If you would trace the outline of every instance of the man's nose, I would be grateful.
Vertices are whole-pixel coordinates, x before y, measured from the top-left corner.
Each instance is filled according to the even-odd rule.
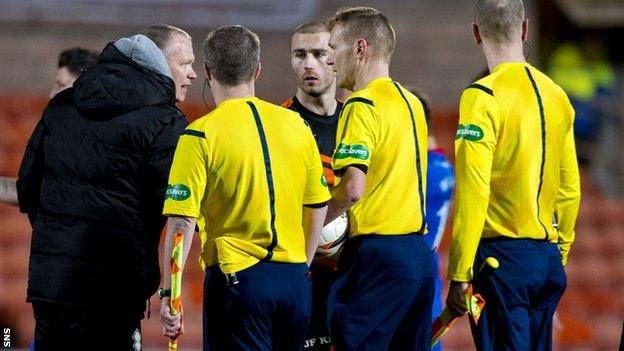
[[[311,54],[307,54],[303,62],[304,68],[307,69],[313,68],[314,64],[314,56]]]

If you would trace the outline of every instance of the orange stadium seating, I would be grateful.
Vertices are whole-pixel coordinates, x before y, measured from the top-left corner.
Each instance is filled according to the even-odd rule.
[[[559,322],[555,335],[556,349],[616,349],[619,342],[624,312],[624,301],[620,296],[624,288],[624,204],[623,199],[609,199],[598,191],[584,171],[582,177],[583,197],[577,228],[577,239],[572,248],[567,268],[568,288],[558,310]],[[19,347],[26,347],[32,339],[34,324],[31,307],[25,301],[30,240],[30,226],[25,216],[19,213],[17,209],[0,204],[0,289],[3,293],[0,302],[0,319],[13,328]],[[28,138],[40,116],[47,100],[44,96],[21,93],[0,96],[0,129],[2,133],[0,140],[0,175],[15,176]],[[196,240],[184,274],[183,300],[185,312],[185,333],[181,342],[184,348],[199,348],[201,344],[201,311],[203,275],[197,263],[199,244]],[[448,156],[452,157],[454,133],[458,113],[451,110],[436,109],[433,131]],[[160,301],[154,297],[151,302],[151,318],[143,322],[143,339],[145,348],[163,348],[167,340],[162,336],[158,316]],[[467,322],[463,320],[442,340],[447,350],[469,350],[474,349]],[[196,104],[184,104],[182,109],[192,119],[206,113],[207,109],[202,103]],[[446,265],[450,228],[441,246],[443,272]]]

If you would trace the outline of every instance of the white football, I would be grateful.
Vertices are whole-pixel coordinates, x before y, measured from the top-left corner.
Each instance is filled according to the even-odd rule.
[[[328,258],[337,259],[339,253],[347,238],[348,228],[348,217],[346,212],[345,212],[331,222],[324,226],[321,232],[318,248],[317,247],[315,258]]]

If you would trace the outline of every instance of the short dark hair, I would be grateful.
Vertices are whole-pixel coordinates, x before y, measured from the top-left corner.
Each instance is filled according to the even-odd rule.
[[[482,36],[495,42],[500,43],[507,41],[513,38],[514,33],[518,33],[518,38],[520,38],[521,25],[525,15],[522,0],[477,0],[475,7],[475,23],[479,26],[479,30]]]
[[[296,34],[314,34],[322,32],[330,32],[330,29],[327,23],[318,21],[309,21],[304,23],[297,27],[293,33],[293,37]]]
[[[260,58],[260,41],[257,35],[245,27],[238,25],[231,25],[229,26],[223,26],[210,32],[205,39],[203,47],[204,61],[211,74],[218,82],[227,86],[235,86],[252,80],[255,70]]]
[[[342,7],[330,20],[328,24],[331,31],[337,24],[343,26],[345,40],[354,41],[358,38],[364,38],[371,48],[374,57],[389,62],[392,56],[395,46],[395,32],[388,18],[376,9],[369,7]]]
[[[159,49],[168,57],[168,47],[174,34],[178,34],[181,35],[189,40],[192,40],[191,36],[186,32],[180,28],[165,24],[154,24],[156,25],[151,25],[141,30],[139,34],[143,34],[154,42]]]
[[[310,21],[302,24],[297,27],[293,33],[291,37],[291,46],[292,44],[292,38],[297,34],[314,34],[326,32],[330,32],[330,29],[327,23],[323,22],[315,21]],[[292,47],[290,49],[292,52]]]
[[[61,52],[58,59],[58,68],[66,67],[69,72],[76,77],[80,75],[83,70],[95,66],[99,60],[97,52],[79,47],[72,47]]]

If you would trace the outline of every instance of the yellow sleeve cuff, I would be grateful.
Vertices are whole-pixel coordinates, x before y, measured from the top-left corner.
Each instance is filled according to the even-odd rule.
[[[448,273],[447,278],[449,281],[464,282],[468,282],[472,280],[472,276],[470,275],[453,274],[449,274]]]

